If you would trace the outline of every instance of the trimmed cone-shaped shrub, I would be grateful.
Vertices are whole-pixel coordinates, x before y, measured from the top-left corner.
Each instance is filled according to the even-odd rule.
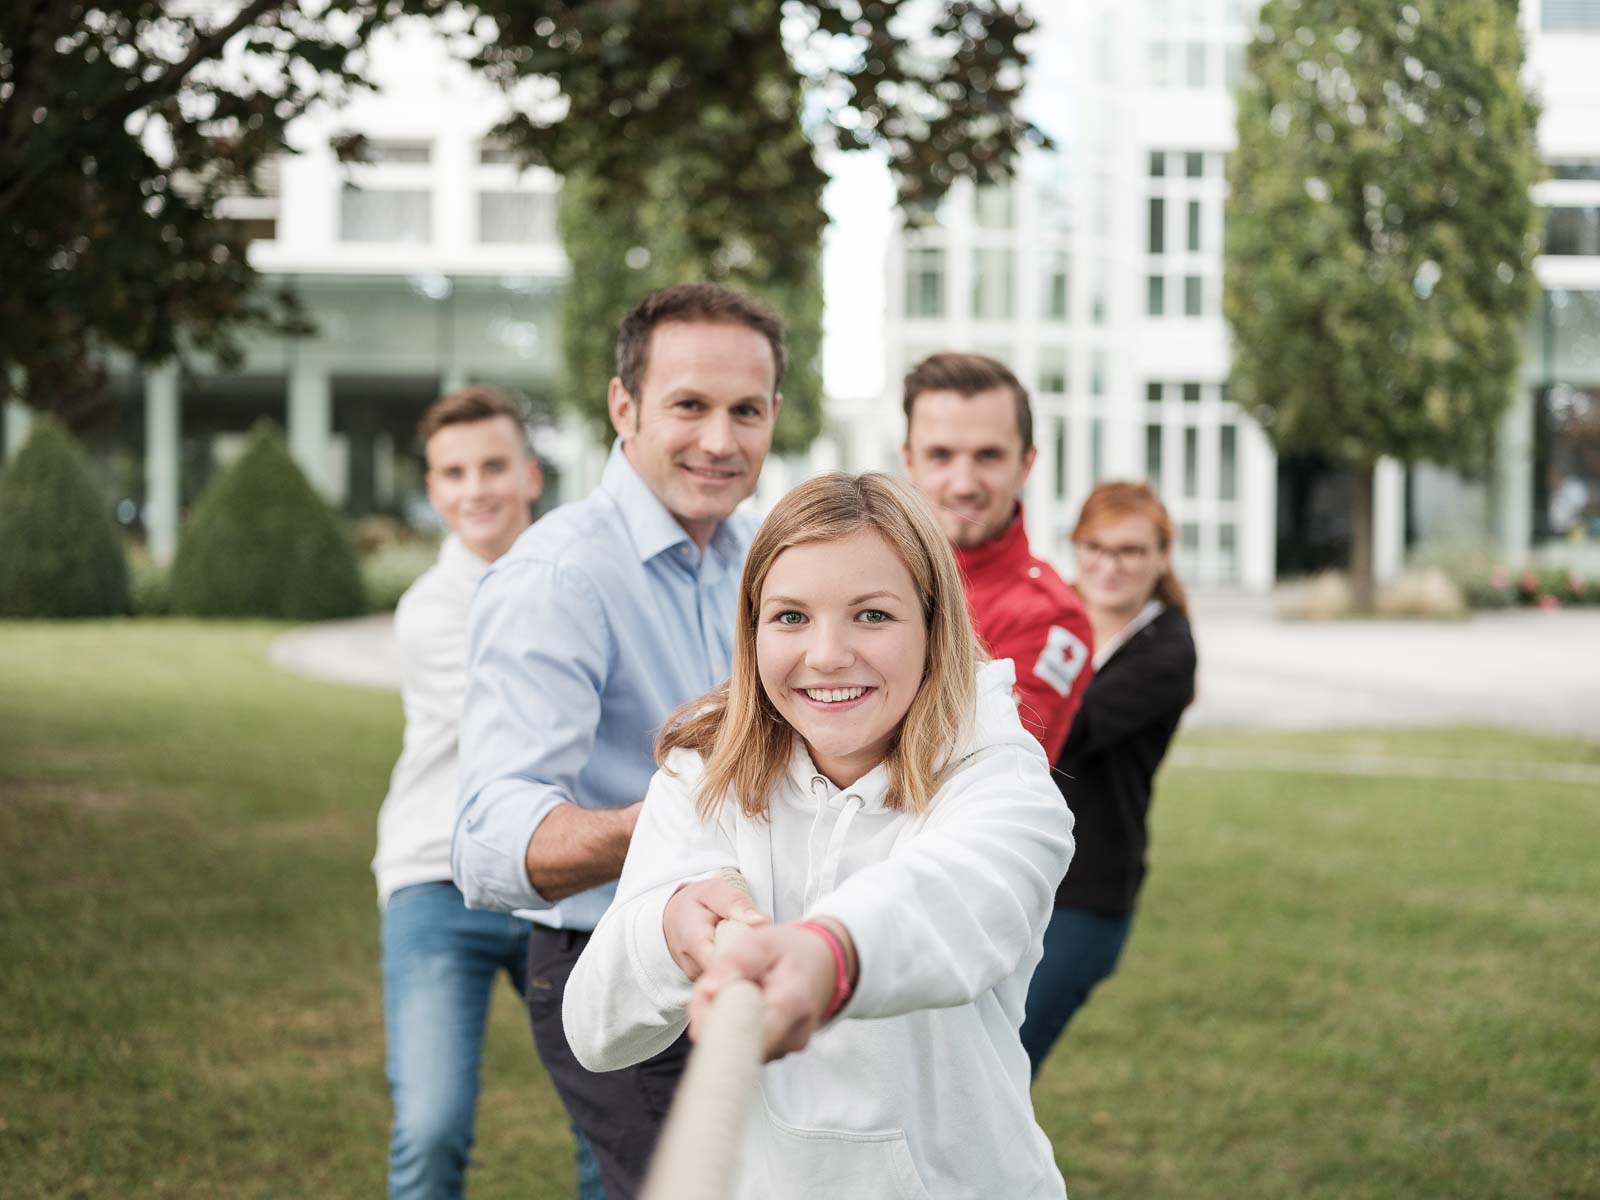
[[[119,534],[87,458],[71,434],[53,418],[39,418],[26,443],[0,481],[0,616],[36,618],[91,617],[123,614],[129,609],[128,569]]]
[[[320,498],[293,461],[278,434],[266,424],[257,427],[244,454],[205,490],[184,528],[169,582],[172,611],[202,616],[261,617],[309,620],[354,616],[364,611],[363,593],[355,548],[331,508]]]

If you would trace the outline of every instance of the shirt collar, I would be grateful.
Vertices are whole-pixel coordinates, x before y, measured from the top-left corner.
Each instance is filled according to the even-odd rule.
[[[1159,600],[1152,598],[1126,626],[1101,646],[1097,646],[1092,661],[1093,668],[1097,671],[1136,635],[1157,618],[1164,611],[1165,605]]]
[[[969,578],[1008,563],[1026,563],[1031,557],[1021,503],[1017,503],[1011,520],[1003,533],[990,541],[974,547],[953,547],[957,562],[964,575]]]
[[[687,532],[638,474],[624,454],[620,437],[614,444],[600,481],[600,487],[615,503],[641,562],[647,562],[664,552],[682,544],[695,545]],[[723,534],[720,526],[716,536]]]
[[[479,580],[491,564],[478,556],[467,547],[456,534],[450,533],[445,539],[441,547],[438,559],[439,564],[446,570],[475,582]]]

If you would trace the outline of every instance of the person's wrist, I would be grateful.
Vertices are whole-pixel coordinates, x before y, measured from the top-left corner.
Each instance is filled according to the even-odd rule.
[[[790,922],[791,927],[804,931],[818,939],[826,946],[832,969],[831,989],[820,1018],[820,1024],[830,1020],[846,1003],[853,989],[848,957],[844,941],[836,931],[822,922],[807,919]]]

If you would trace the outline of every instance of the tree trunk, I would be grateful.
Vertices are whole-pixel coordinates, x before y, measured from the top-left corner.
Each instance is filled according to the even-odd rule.
[[[1356,464],[1351,470],[1351,533],[1350,574],[1353,610],[1362,613],[1371,613],[1375,607],[1373,516],[1375,471],[1373,463]]]

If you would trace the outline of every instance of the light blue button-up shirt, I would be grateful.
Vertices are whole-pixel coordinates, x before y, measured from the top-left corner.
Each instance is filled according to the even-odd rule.
[[[612,901],[614,882],[552,904],[537,893],[526,874],[526,850],[537,826],[556,805],[567,801],[592,809],[624,807],[643,799],[655,768],[652,743],[662,723],[679,705],[720,685],[730,673],[738,579],[757,521],[749,513],[736,513],[718,527],[704,555],[628,462],[619,445],[614,447],[598,488],[583,500],[561,507],[533,525],[485,575],[472,603],[468,627],[467,684],[460,733],[461,796],[452,843],[452,872],[470,907],[523,911],[543,925],[591,930]]]

